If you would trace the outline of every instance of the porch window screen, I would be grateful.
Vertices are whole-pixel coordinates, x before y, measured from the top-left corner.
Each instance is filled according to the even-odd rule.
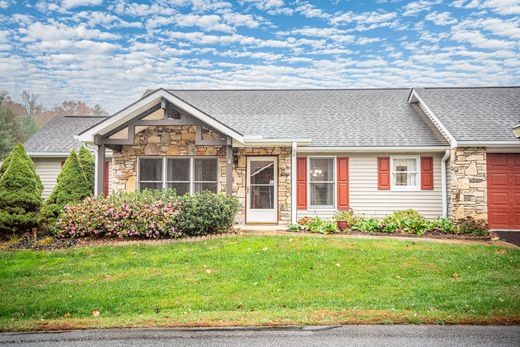
[[[309,173],[310,207],[327,208],[334,208],[334,194],[335,190],[334,187],[335,183],[334,170],[334,158],[309,158]]]
[[[139,188],[140,190],[149,189],[162,189],[163,185],[162,173],[163,171],[163,160],[158,158],[157,159],[143,158],[140,161],[140,173]]]
[[[217,160],[214,158],[194,158],[194,192],[202,192],[204,191],[217,192]]]
[[[206,191],[217,192],[218,186],[218,158],[183,157],[181,158],[139,158],[139,189],[161,189],[168,188],[175,189],[178,195],[189,194]]]

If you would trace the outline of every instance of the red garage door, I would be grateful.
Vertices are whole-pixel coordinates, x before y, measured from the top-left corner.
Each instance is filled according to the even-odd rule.
[[[520,153],[509,154],[487,153],[487,164],[488,206],[488,215],[489,227],[493,229],[520,229]]]

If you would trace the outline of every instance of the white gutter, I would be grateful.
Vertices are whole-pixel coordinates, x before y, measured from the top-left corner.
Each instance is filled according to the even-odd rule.
[[[346,152],[377,152],[381,153],[404,152],[441,152],[449,149],[449,146],[440,146],[408,147],[366,147],[316,147],[311,146],[307,147],[298,147],[298,153],[323,153]]]
[[[291,224],[296,224],[297,220],[297,206],[296,208],[297,200],[297,196],[296,192],[297,188],[296,186],[297,174],[296,167],[297,169],[297,143],[293,141],[292,145],[291,158]]]
[[[450,151],[448,148],[445,153],[445,154],[441,160],[441,179],[442,201],[442,214],[443,218],[447,218],[448,214],[447,193],[447,184],[446,163],[447,161],[450,156]]]

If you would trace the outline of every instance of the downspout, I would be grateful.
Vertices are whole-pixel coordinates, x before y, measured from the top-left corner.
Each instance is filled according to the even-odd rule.
[[[297,164],[297,143],[292,141],[291,162],[291,223],[295,225],[297,221],[296,194],[297,189],[296,184],[297,174],[296,170]]]
[[[449,149],[445,151],[445,155],[443,157],[441,161],[441,175],[442,197],[442,214],[443,218],[447,218],[448,214],[447,195],[447,182],[446,167],[446,163],[448,159],[450,156],[450,151]]]

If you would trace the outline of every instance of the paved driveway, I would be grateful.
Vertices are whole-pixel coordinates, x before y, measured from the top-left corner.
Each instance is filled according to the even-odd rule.
[[[349,326],[332,328],[328,327],[312,327],[289,329],[219,329],[193,330],[153,329],[95,330],[50,333],[24,334],[0,334],[0,345],[19,346],[68,346],[72,347],[101,346],[175,346],[184,347],[201,346],[205,347],[220,346],[245,346],[249,347],[290,346],[314,346],[318,347],[337,346],[386,346],[391,347],[426,346],[520,346],[520,326],[505,327],[487,326],[387,326]]]
[[[500,238],[508,242],[520,247],[520,231],[497,231],[496,234],[498,234]]]

